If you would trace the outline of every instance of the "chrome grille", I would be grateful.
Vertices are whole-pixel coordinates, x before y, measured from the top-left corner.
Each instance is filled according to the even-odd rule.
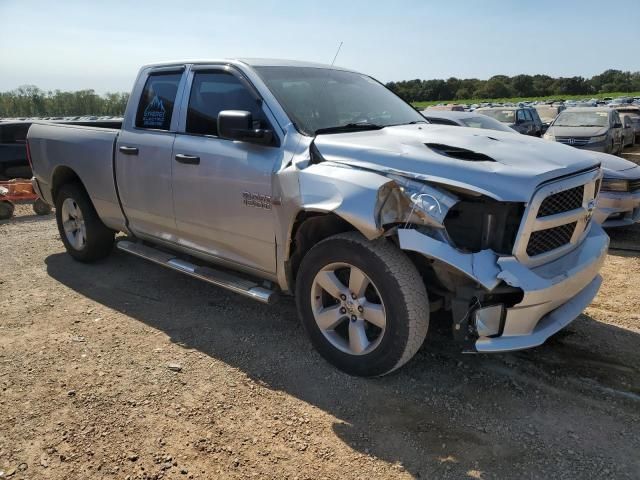
[[[591,137],[556,137],[556,141],[567,145],[574,146],[583,146],[589,143]]]
[[[527,254],[531,257],[546,253],[561,247],[569,243],[574,233],[577,222],[572,222],[572,223],[543,230],[536,231],[531,234],[527,247]]]
[[[628,183],[628,189],[631,193],[632,192],[640,191],[640,178],[638,179],[630,180]]]
[[[545,198],[539,208],[537,217],[543,217],[573,210],[581,207],[583,202],[584,194],[584,185],[583,185],[562,191]]]

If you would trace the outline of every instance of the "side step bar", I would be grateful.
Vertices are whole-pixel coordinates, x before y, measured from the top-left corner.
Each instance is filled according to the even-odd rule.
[[[255,282],[227,272],[209,267],[196,265],[181,259],[173,255],[142,244],[126,240],[119,240],[117,244],[117,248],[126,252],[191,276],[266,304],[270,304],[274,302],[277,296],[274,291],[261,286]]]

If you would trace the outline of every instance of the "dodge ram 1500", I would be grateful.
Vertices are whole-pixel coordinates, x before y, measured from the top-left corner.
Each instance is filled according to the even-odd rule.
[[[35,123],[28,132],[28,150],[34,173],[34,185],[42,198],[55,207],[61,239],[71,257],[87,263],[110,254],[118,231],[128,235],[116,243],[119,249],[269,304],[279,293],[295,295],[299,316],[312,343],[325,359],[350,374],[372,376],[388,374],[410,360],[424,342],[431,312],[440,309],[450,312],[453,336],[467,352],[499,352],[535,347],[576,318],[595,296],[602,281],[598,273],[607,252],[608,237],[592,218],[601,179],[600,162],[578,149],[534,138],[493,131],[429,124],[417,111],[371,77],[343,68],[291,61],[236,59],[147,65],[140,70],[120,129]]]

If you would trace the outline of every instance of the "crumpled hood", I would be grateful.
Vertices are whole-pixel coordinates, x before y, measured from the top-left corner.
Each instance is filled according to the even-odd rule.
[[[386,173],[401,173],[428,181],[463,187],[503,201],[528,202],[537,186],[546,181],[596,167],[599,161],[587,155],[583,151],[557,143],[518,134],[473,128],[420,124],[384,128],[380,130],[316,136],[314,142],[320,153],[326,160],[379,171]],[[493,160],[463,160],[441,154],[425,145],[429,143],[461,148],[485,155]]]
[[[565,127],[552,125],[547,131],[550,135],[562,137],[591,137],[603,135],[607,133],[609,127],[596,126],[598,127]]]

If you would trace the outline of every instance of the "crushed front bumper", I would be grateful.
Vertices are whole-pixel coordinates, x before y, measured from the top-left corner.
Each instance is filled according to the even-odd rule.
[[[602,280],[599,273],[607,253],[609,238],[598,224],[593,223],[587,236],[578,247],[566,255],[546,264],[536,267],[527,267],[514,257],[498,257],[486,250],[475,254],[463,254],[458,251],[414,230],[398,230],[401,249],[418,252],[427,257],[442,261],[481,284],[489,292],[503,280],[507,285],[521,289],[523,297],[519,303],[505,310],[504,323],[500,337],[479,337],[474,344],[477,352],[500,352],[524,349],[540,345],[549,337],[573,321],[590,303],[597,293]],[[440,249],[433,249],[438,243]]]
[[[605,228],[631,225],[640,221],[640,191],[632,192],[619,192],[601,191],[599,196],[596,210],[594,212],[593,219],[599,223]]]

